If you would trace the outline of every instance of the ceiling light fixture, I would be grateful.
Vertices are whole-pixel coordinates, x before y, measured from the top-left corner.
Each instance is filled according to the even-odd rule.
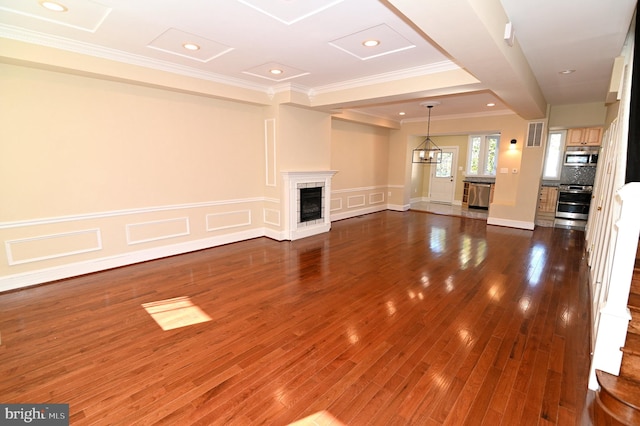
[[[571,69],[565,69],[567,70],[563,70],[559,72],[560,74],[567,75],[575,72],[577,70]]]
[[[279,69],[270,69],[269,72],[274,75],[281,75],[283,72],[283,70]]]
[[[371,39],[363,42],[362,44],[367,47],[374,47],[379,45],[380,43],[380,41],[379,40]]]
[[[493,107],[497,104],[493,103],[487,103],[486,106],[489,107]]]
[[[423,142],[415,149],[413,150],[412,163],[423,164],[440,164],[442,157],[442,149],[433,142],[430,137],[430,116],[432,107],[439,104],[439,102],[426,102],[420,105],[427,107],[429,112],[428,115],[428,127],[427,136]]]
[[[407,113],[404,112],[399,112],[398,115],[403,116]]]
[[[191,51],[195,51],[200,50],[200,46],[194,43],[183,43],[183,48],[184,48]]]
[[[59,3],[52,1],[41,1],[40,4],[43,7],[51,11],[58,12],[65,12],[69,9],[67,7]]]

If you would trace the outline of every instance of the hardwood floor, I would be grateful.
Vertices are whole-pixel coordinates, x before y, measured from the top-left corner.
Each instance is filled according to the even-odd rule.
[[[389,425],[396,424],[435,425],[587,425],[592,415],[593,396],[587,390],[589,355],[589,314],[582,231],[548,228],[529,231],[489,226],[481,220],[416,212],[386,211],[332,223],[332,232],[292,242],[279,242],[262,238],[98,273],[0,295],[0,403],[69,403],[72,424],[283,425],[298,421],[302,424]],[[171,317],[169,323],[210,318],[204,322],[164,331],[142,305],[166,300],[160,309]]]

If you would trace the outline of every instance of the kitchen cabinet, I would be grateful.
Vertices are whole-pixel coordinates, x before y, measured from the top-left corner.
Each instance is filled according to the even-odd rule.
[[[558,196],[558,188],[554,186],[541,186],[539,194],[539,201],[538,205],[537,214],[538,218],[546,219],[550,219],[552,220],[555,216],[557,202]]]
[[[592,127],[590,128],[573,128],[568,130],[567,141],[567,146],[601,146],[602,127]]]
[[[464,182],[463,185],[463,191],[462,204],[462,208],[468,208],[469,190],[469,182]]]

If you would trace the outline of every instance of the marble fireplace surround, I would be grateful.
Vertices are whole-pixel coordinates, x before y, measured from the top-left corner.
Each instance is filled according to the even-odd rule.
[[[337,171],[329,170],[325,171],[287,171],[281,172],[284,182],[285,239],[295,240],[330,231],[331,225],[330,211],[331,191],[331,180],[333,176]],[[299,189],[305,187],[323,187],[322,215],[321,219],[305,222],[300,222],[299,205]]]

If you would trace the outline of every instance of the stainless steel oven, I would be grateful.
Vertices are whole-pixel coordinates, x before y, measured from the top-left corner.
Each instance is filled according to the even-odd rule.
[[[588,185],[559,185],[558,200],[556,212],[556,217],[577,220],[587,220],[592,196],[592,186]]]

